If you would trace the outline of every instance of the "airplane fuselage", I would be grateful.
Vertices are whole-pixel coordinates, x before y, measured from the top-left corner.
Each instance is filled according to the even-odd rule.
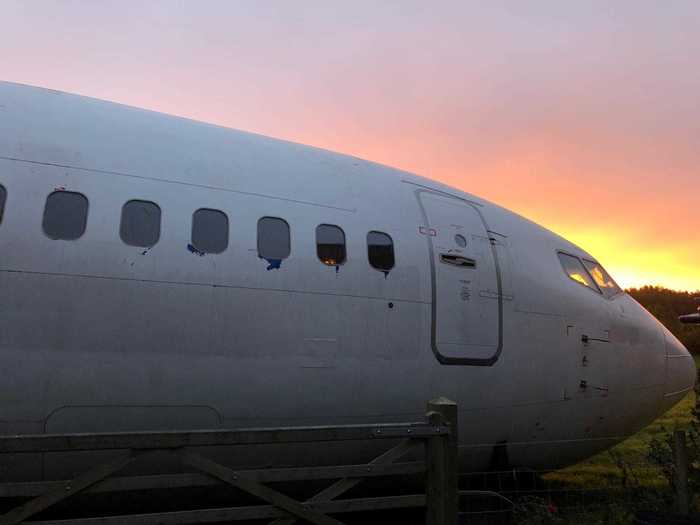
[[[682,398],[693,386],[696,370],[685,348],[626,293],[607,295],[568,276],[559,255],[595,262],[587,252],[536,224],[477,197],[424,178],[348,156],[91,99],[0,82],[0,184],[6,193],[0,226],[0,432],[6,434],[240,427],[409,420],[422,417],[426,400],[443,395],[459,403],[462,468],[489,466],[494,444],[506,444],[510,465],[539,468],[568,464],[606,448],[637,431]],[[216,254],[202,249],[193,240],[193,216],[201,209],[221,212],[227,221],[226,246]],[[345,260],[319,258],[319,225],[342,231]],[[125,206],[132,201],[150,222],[158,211],[158,238],[131,229]],[[25,478],[50,476],[38,467],[22,471]],[[81,208],[86,206],[84,229],[80,231]],[[387,262],[387,246],[392,247],[393,266]]]

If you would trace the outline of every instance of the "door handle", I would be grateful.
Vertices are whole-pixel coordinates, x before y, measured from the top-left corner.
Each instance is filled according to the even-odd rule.
[[[476,261],[473,259],[457,255],[451,254],[440,254],[440,261],[443,263],[464,268],[476,268]]]

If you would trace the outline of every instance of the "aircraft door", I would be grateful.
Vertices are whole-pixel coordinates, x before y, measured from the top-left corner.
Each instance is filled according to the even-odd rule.
[[[432,317],[431,336],[433,351],[442,364],[481,366],[491,366],[498,358],[502,344],[502,301],[500,272],[496,251],[489,236],[484,220],[476,205],[454,197],[419,190],[418,195],[426,225],[420,228],[427,240],[430,257],[432,288]]]

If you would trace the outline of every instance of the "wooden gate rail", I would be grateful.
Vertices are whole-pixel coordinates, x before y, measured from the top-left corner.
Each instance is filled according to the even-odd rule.
[[[298,518],[319,525],[343,525],[329,514],[396,508],[426,507],[426,520],[429,525],[455,525],[457,514],[457,408],[452,401],[441,398],[429,402],[426,421],[410,423],[188,431],[0,436],[0,454],[41,453],[113,450],[119,452],[112,460],[93,468],[71,480],[0,484],[0,498],[33,498],[0,516],[0,525],[14,525],[25,522],[37,525],[143,525],[168,524],[177,525],[257,519],[274,519],[274,525],[293,525]],[[265,502],[261,505],[77,519],[42,521],[26,521],[74,494],[214,485],[222,483],[235,487]],[[193,448],[229,446],[304,443],[320,443],[377,439],[401,442],[367,464],[261,469],[232,469],[199,454]],[[426,474],[426,494],[372,498],[336,499],[366,478],[421,473]],[[128,465],[145,457],[165,452],[176,455],[183,465],[196,469],[197,473],[118,477],[111,477]],[[338,480],[305,501],[298,501],[266,485],[272,481]],[[424,443],[425,461],[397,462],[420,443]]]
[[[449,433],[446,425],[441,423],[434,424],[426,423],[410,423],[303,427],[259,428],[228,430],[209,430],[154,432],[135,432],[75,434],[58,434],[7,436],[0,436],[0,453],[29,453],[116,450],[123,449],[160,450],[187,447],[200,447],[303,443],[310,442],[350,441],[373,439],[426,438]]]
[[[255,505],[210,509],[129,515],[121,516],[111,516],[70,520],[30,521],[31,525],[186,525],[267,519],[288,516],[286,512],[272,505]],[[344,500],[336,500],[310,504],[310,508],[316,511],[330,514],[335,513],[362,512],[403,508],[418,508],[426,506],[426,498],[424,494],[370,498],[356,498]],[[449,524],[454,525],[456,521]]]
[[[420,461],[384,465],[380,470],[372,464],[334,466],[269,469],[250,469],[238,471],[241,475],[259,482],[265,483],[287,481],[300,481],[321,480],[345,477],[350,478],[366,478],[418,474],[426,471],[425,462]],[[138,490],[163,489],[215,486],[221,483],[207,475],[196,473],[182,473],[182,474],[148,475],[108,478],[85,490],[84,493],[101,493]],[[38,496],[49,490],[65,487],[69,480],[60,481],[0,483],[0,498],[25,498]]]

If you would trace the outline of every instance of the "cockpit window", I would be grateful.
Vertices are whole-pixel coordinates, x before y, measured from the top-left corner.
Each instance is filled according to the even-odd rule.
[[[600,293],[600,290],[587,271],[580,260],[576,257],[565,253],[560,252],[557,254],[565,272],[569,278],[599,293]]]
[[[583,262],[590,275],[606,297],[609,298],[614,296],[622,292],[621,288],[617,285],[613,279],[599,263],[589,260],[583,259]]]

